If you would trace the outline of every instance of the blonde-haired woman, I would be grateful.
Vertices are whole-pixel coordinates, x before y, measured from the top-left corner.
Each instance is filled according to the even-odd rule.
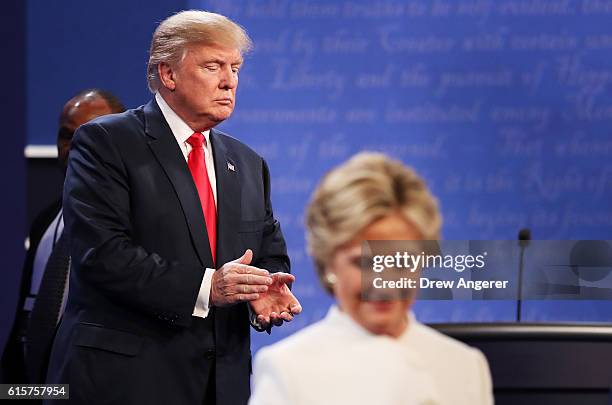
[[[430,240],[439,238],[441,219],[437,203],[420,177],[400,162],[376,153],[360,153],[325,176],[315,191],[307,209],[306,226],[308,249],[313,258],[322,285],[337,301],[324,319],[274,345],[261,349],[256,358],[251,405],[274,404],[473,404],[492,404],[491,381],[487,362],[480,352],[441,334],[418,322],[409,311],[414,299],[412,294],[389,301],[368,301],[363,299],[360,263],[363,240]]]

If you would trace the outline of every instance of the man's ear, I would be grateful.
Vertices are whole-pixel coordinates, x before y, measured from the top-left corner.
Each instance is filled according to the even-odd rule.
[[[160,62],[158,65],[158,74],[161,84],[170,91],[174,91],[176,87],[176,84],[174,79],[175,73],[172,67],[166,62]]]

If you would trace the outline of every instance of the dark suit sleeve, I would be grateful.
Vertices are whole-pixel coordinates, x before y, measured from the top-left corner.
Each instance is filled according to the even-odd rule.
[[[261,256],[255,265],[271,272],[290,272],[290,261],[287,252],[285,241],[281,230],[280,223],[274,218],[270,195],[271,188],[270,183],[270,173],[266,162],[262,158],[262,172],[264,188],[265,208],[265,216],[262,240]]]
[[[28,325],[28,316],[29,312],[24,311],[25,300],[30,294],[31,285],[35,255],[41,239],[50,224],[56,218],[61,206],[61,200],[58,199],[40,213],[33,221],[28,235],[29,245],[26,255],[22,272],[19,295],[15,311],[15,316],[11,330],[2,357],[2,377],[0,380],[4,383],[24,383],[33,382],[28,380],[25,370],[23,340],[26,335],[26,329]]]
[[[204,269],[194,266],[166,260],[155,253],[147,251],[133,240],[130,207],[130,179],[120,153],[113,143],[112,136],[99,124],[94,123],[83,126],[78,130],[72,145],[67,175],[64,188],[64,217],[70,239],[73,268],[80,282],[89,283],[110,300],[168,323],[188,326],[204,273]]]
[[[270,184],[270,173],[266,162],[262,158],[262,178],[264,187],[265,209],[265,216],[262,240],[261,256],[254,265],[272,272],[285,272],[290,273],[290,260],[287,254],[286,245],[279,222],[274,218],[270,196],[271,187]],[[251,325],[256,331],[261,332],[265,331],[269,334],[271,333],[272,323],[267,328],[263,328],[258,324],[256,319],[257,315],[252,312],[249,306],[249,320]]]

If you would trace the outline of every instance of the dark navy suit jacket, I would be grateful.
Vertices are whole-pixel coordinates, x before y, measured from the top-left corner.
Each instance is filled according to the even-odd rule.
[[[192,316],[205,268],[214,268],[203,214],[196,188],[183,155],[155,100],[146,105],[124,113],[101,117],[80,127],[73,141],[64,190],[64,219],[71,246],[72,265],[68,304],[54,343],[47,379],[48,383],[70,383],[70,396],[73,403],[164,404],[202,404],[208,380],[215,382],[217,404],[244,404],[248,400],[251,363],[249,342],[250,328],[247,303],[213,309],[205,320]],[[289,271],[289,261],[279,224],[274,218],[270,198],[270,180],[266,161],[238,140],[213,129],[210,134],[217,178],[217,267],[242,255],[247,247],[254,251],[253,265],[274,271]]]

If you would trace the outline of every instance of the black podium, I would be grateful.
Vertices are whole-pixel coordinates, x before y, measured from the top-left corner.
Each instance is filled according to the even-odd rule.
[[[612,385],[612,325],[591,324],[435,324],[429,325],[441,332],[480,349],[488,359],[492,374],[496,404],[501,405],[554,405],[578,404],[583,405],[612,405],[611,389]]]

